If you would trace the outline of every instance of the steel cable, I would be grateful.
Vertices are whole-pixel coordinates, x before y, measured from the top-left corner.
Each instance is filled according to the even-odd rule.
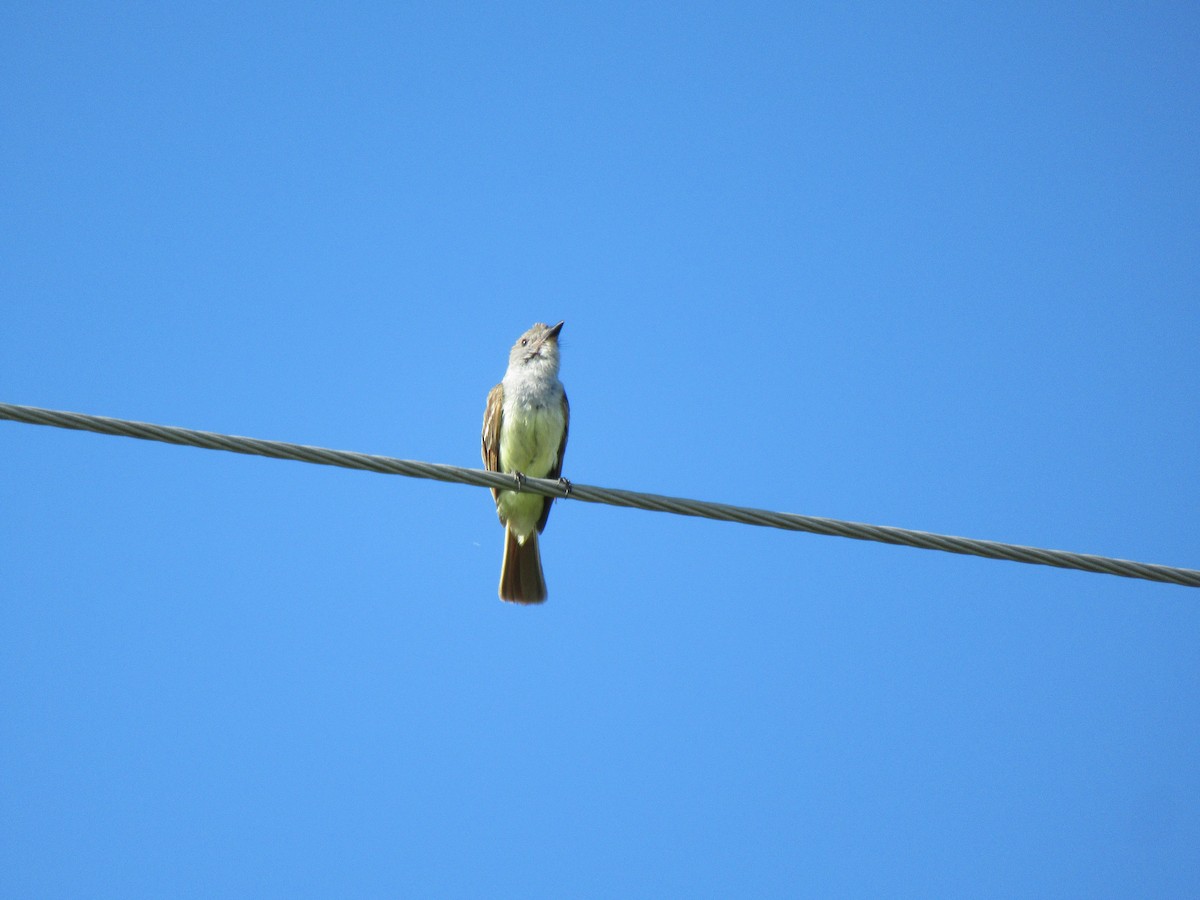
[[[1200,571],[1100,556],[924,532],[890,526],[881,526],[573,483],[567,488],[558,481],[525,477],[520,489],[548,496],[767,527],[841,537],[1155,581],[1200,588]],[[0,419],[260,456],[494,488],[514,489],[514,476],[483,470],[174,427],[0,402]]]

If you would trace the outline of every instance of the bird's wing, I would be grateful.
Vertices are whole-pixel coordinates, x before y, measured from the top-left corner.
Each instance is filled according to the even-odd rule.
[[[503,384],[499,383],[489,393],[486,404],[481,437],[481,445],[482,457],[485,468],[490,471],[501,472],[500,455],[500,438],[503,413]],[[498,501],[499,491],[492,488],[493,499]]]
[[[569,430],[570,409],[566,394],[564,390],[562,397],[563,418],[564,422],[563,434],[554,463],[546,477],[550,479],[557,479],[561,477],[563,461]],[[538,533],[542,532],[547,522],[552,504],[554,498],[547,497],[537,524]]]

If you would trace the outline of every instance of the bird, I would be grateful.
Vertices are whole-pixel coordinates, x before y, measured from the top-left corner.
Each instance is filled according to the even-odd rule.
[[[565,322],[560,321],[553,327],[537,322],[513,343],[505,376],[488,394],[481,436],[482,459],[487,470],[515,475],[516,490],[492,489],[498,517],[505,528],[505,545],[498,592],[501,600],[522,604],[544,603],[547,592],[540,556],[538,537],[545,527],[554,498],[519,490],[524,476],[559,479],[567,490],[570,484],[560,476],[568,436],[570,412],[566,393],[559,379],[559,335]]]

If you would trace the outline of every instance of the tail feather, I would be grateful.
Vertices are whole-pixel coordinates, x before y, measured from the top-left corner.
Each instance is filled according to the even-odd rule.
[[[519,543],[511,529],[506,526],[505,534],[506,538],[499,588],[500,599],[510,602],[529,604],[545,602],[547,592],[541,565],[537,531],[530,534],[523,545]]]

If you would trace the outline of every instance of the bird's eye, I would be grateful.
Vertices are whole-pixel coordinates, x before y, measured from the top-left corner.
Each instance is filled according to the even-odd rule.
[[[520,344],[521,342],[521,346],[525,346],[528,344],[528,340],[524,338],[522,338]]]

